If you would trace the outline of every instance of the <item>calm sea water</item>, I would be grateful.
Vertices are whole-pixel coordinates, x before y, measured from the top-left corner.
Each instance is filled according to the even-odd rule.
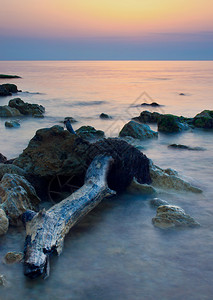
[[[213,131],[196,130],[172,135],[159,134],[158,140],[140,142],[144,153],[158,165],[164,168],[169,167],[173,168],[204,191],[202,195],[179,192],[175,193],[165,193],[159,196],[172,204],[179,205],[203,225],[198,229],[172,230],[165,231],[154,228],[151,221],[157,211],[149,206],[150,197],[124,195],[105,201],[87,216],[83,221],[70,231],[65,241],[64,250],[60,257],[52,257],[50,277],[46,280],[31,281],[24,277],[21,264],[7,266],[0,262],[0,273],[5,274],[9,283],[8,287],[0,288],[0,299],[50,299],[133,300],[154,299],[173,300],[186,299],[213,299],[213,188],[212,184],[213,166]],[[23,92],[18,94],[24,101],[42,104],[46,109],[45,119],[20,118],[21,127],[17,129],[6,129],[4,125],[5,119],[0,118],[0,152],[12,159],[20,154],[34,135],[37,129],[57,124],[67,116],[73,116],[78,122],[74,124],[74,130],[83,125],[91,125],[98,129],[104,130],[107,136],[116,136],[124,124],[143,110],[136,105],[145,102],[157,102],[163,105],[158,112],[169,113],[191,117],[205,109],[213,109],[213,62],[150,62],[146,61],[116,62],[66,62],[0,62],[0,73],[21,75],[22,79],[6,80],[0,79],[0,84],[8,82],[15,83]],[[10,228],[9,233],[0,238],[0,261],[7,251],[22,251],[25,233],[22,228]],[[167,147],[171,142],[207,148],[203,152],[172,150]],[[114,117],[110,120],[101,120],[98,115],[103,112]],[[0,105],[6,105],[12,97],[0,97]]]

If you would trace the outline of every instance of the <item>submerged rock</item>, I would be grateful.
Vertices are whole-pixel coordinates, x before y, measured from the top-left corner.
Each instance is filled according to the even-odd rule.
[[[7,284],[6,277],[4,275],[0,274],[0,286],[6,286]]]
[[[6,121],[5,123],[5,127],[10,128],[16,128],[20,127],[20,123],[19,122],[15,120],[10,120],[12,121]]]
[[[132,120],[126,124],[124,126],[120,132],[119,135],[121,137],[130,136],[134,138],[142,140],[150,138],[154,138],[158,137],[158,133],[151,130],[149,126],[146,124],[142,124]]]
[[[134,177],[130,185],[128,186],[127,191],[130,193],[138,195],[143,194],[152,194],[156,193],[156,191],[151,185],[145,184],[140,184]]]
[[[158,207],[156,217],[152,218],[153,225],[162,229],[177,227],[193,227],[200,226],[200,224],[187,214],[185,212],[183,209],[177,206],[167,205],[163,205]]]
[[[195,116],[193,119],[193,124],[195,127],[207,129],[212,129],[213,127],[213,110],[205,110]]]
[[[80,128],[76,130],[76,134],[82,138],[89,141],[92,140],[96,140],[102,138],[104,138],[105,135],[103,131],[99,130],[96,130],[94,127],[90,126],[84,126],[80,127]]]
[[[74,123],[79,122],[77,120],[72,117],[66,117],[65,116],[64,121],[60,122],[63,123],[69,120],[71,122],[69,123]]]
[[[180,122],[180,119],[173,115],[161,115],[161,116],[158,121],[158,131],[166,133],[172,133],[179,132],[183,130],[187,130],[189,129],[189,125],[186,123]]]
[[[202,193],[202,190],[196,187],[185,181],[178,176],[178,173],[175,173],[171,172],[171,169],[168,169],[164,170],[150,162],[150,174],[152,181],[152,185],[157,188],[164,189],[172,189],[182,191],[186,191],[196,193]],[[169,172],[167,171],[170,170]]]
[[[150,103],[152,104],[146,103],[142,103],[141,106],[146,106],[157,107],[161,106],[161,105],[155,102]]]
[[[0,74],[0,79],[11,79],[15,78],[13,79],[17,78],[21,78],[21,77],[16,75],[12,75]]]
[[[43,117],[43,113],[45,112],[45,108],[41,105],[36,104],[32,104],[25,102],[19,98],[15,98],[9,101],[9,105],[11,108],[15,108],[23,115],[30,115],[36,117]]]
[[[17,263],[22,261],[23,257],[23,253],[19,252],[20,253],[12,252],[8,252],[4,257],[4,262],[7,264],[12,264]]]
[[[112,119],[112,117],[107,114],[103,113],[101,113],[99,117],[102,119]]]
[[[14,174],[5,174],[2,179],[0,183],[0,196],[3,202],[0,204],[0,208],[4,210],[8,217],[11,224],[16,225],[19,223],[21,215],[27,210],[36,210],[40,200],[36,194],[34,187],[22,176]]]
[[[13,117],[22,116],[22,115],[18,109],[9,107],[10,106],[4,105],[6,106],[0,106],[0,117]]]
[[[142,123],[157,123],[159,118],[160,118],[161,114],[156,112],[152,112],[154,113],[148,111],[145,111],[141,112],[141,113],[139,117],[136,117],[132,118],[133,120],[138,121]]]
[[[18,91],[17,86],[14,84],[3,84],[1,85],[0,86],[0,96],[10,96],[14,93],[17,93]]]
[[[0,235],[3,235],[7,233],[9,225],[9,221],[6,215],[4,210],[0,208]]]
[[[160,198],[155,198],[151,200],[150,201],[150,205],[154,207],[158,207],[164,205],[169,205],[169,204],[166,200],[158,199]]]
[[[172,148],[184,150],[199,151],[204,151],[205,149],[206,148],[198,147],[192,147],[180,144],[172,144],[167,147]]]

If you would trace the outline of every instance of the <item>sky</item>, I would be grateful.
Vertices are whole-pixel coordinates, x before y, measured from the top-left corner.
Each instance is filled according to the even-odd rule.
[[[213,60],[213,0],[207,0],[51,0],[0,0],[0,60],[168,60]]]

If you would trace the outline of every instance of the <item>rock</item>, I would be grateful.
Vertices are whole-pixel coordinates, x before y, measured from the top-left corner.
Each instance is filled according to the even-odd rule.
[[[157,113],[158,112],[153,112],[153,113],[148,111],[145,111],[141,112],[141,113],[139,117],[136,117],[132,118],[133,120],[138,121],[142,123],[157,123],[159,118],[160,118],[161,114]]]
[[[7,284],[7,283],[6,279],[4,275],[0,274],[0,286],[6,286]]]
[[[158,207],[164,205],[168,205],[169,204],[166,200],[158,199],[160,198],[155,198],[151,200],[150,201],[150,205],[154,207]]]
[[[9,252],[5,255],[4,260],[4,262],[7,264],[12,264],[17,263],[22,261],[23,257],[23,253],[19,252],[20,253],[13,252]]]
[[[187,214],[185,212],[183,209],[177,206],[167,205],[163,205],[158,207],[156,217],[152,218],[153,225],[162,229],[177,227],[193,227],[200,226],[200,224]]]
[[[212,129],[213,127],[213,110],[205,110],[195,116],[193,119],[193,124],[195,127],[208,129]]]
[[[7,160],[7,158],[3,155],[0,153],[0,164],[5,163]]]
[[[141,152],[137,149],[126,142],[120,139],[116,138],[107,138],[109,139],[104,139],[90,145],[88,153],[88,166],[96,155],[105,154],[111,156],[114,160],[114,162],[109,173],[107,180],[109,187],[117,192],[121,192],[125,190],[130,184],[134,178],[141,184],[150,184],[151,180],[149,170],[149,159]]]
[[[9,225],[9,221],[6,215],[4,210],[0,208],[0,235],[3,235],[7,233]]]
[[[0,106],[0,117],[13,117],[22,116],[22,115],[19,110],[15,109],[17,108],[12,108],[6,105],[4,106]]]
[[[132,181],[130,184],[127,189],[127,192],[134,194],[152,194],[156,193],[156,190],[150,185],[146,184],[142,184],[138,183],[138,182],[134,177]]]
[[[150,174],[152,182],[153,187],[164,189],[172,189],[182,191],[186,191],[196,193],[202,193],[202,190],[196,187],[185,181],[178,176],[178,173],[171,173],[171,168],[169,172],[168,171],[169,169],[164,170],[150,162]]]
[[[13,94],[11,93],[17,93],[18,91],[17,86],[14,84],[4,84],[0,85],[0,96],[9,96]]]
[[[27,175],[26,174],[24,170],[12,164],[7,164],[7,161],[6,164],[2,163],[0,163],[0,181],[4,175],[4,174],[8,173],[9,174],[15,174],[23,176]]]
[[[132,120],[126,124],[124,126],[120,132],[119,135],[121,137],[130,136],[134,138],[142,140],[150,138],[154,138],[158,137],[158,133],[151,130],[149,126],[146,124],[142,124]]]
[[[66,117],[65,117],[63,122],[62,120],[62,123],[67,122],[65,121],[70,120],[70,123],[74,123],[79,122],[72,117]]]
[[[50,128],[46,128],[38,130],[35,135],[30,141],[27,148],[23,152],[19,157],[15,159],[13,164],[25,170],[25,172],[41,177],[45,177],[50,178],[55,175],[72,176],[82,176],[87,168],[87,152],[89,148],[89,143],[86,141],[75,135],[71,135],[68,131],[63,129],[63,127],[57,125]]]
[[[25,102],[19,98],[15,98],[9,101],[9,105],[10,107],[18,109],[21,114],[25,115],[29,115],[37,117],[43,117],[43,113],[45,112],[45,108],[41,105],[36,104],[32,104]]]
[[[142,103],[141,106],[146,106],[157,107],[161,106],[161,105],[155,102],[150,103],[152,104],[144,103]]]
[[[112,119],[112,117],[107,114],[103,113],[101,113],[99,117],[102,119]]]
[[[92,140],[96,140],[102,138],[104,138],[105,135],[103,131],[99,130],[96,130],[94,127],[90,126],[84,126],[80,127],[80,128],[76,130],[76,134],[82,138],[89,141]]]
[[[6,121],[5,123],[5,127],[10,128],[16,128],[20,127],[20,123],[19,122],[15,120],[10,120],[12,121]]]
[[[34,187],[22,176],[14,174],[5,174],[2,179],[0,183],[0,196],[3,202],[0,204],[0,208],[4,210],[8,217],[11,225],[15,225],[19,224],[20,218],[23,213],[27,210],[36,210],[40,200],[36,194]]]
[[[179,95],[184,96],[186,94],[183,93],[179,93]]]
[[[20,76],[14,75],[10,75],[0,74],[0,79],[9,79],[18,78],[22,78]]]
[[[161,115],[161,116],[158,121],[158,131],[166,133],[171,133],[180,132],[180,131],[189,129],[189,125],[186,123],[182,123],[178,117],[173,115]]]
[[[204,151],[205,149],[206,148],[198,147],[192,147],[180,144],[172,144],[167,147],[172,148],[184,150],[199,151]]]

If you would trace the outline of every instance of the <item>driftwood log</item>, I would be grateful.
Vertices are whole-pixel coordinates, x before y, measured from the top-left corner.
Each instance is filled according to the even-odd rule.
[[[87,171],[84,184],[81,188],[59,203],[55,205],[48,210],[47,211],[43,210],[38,213],[32,211],[28,211],[23,214],[23,220],[26,226],[26,231],[24,269],[24,274],[30,278],[35,278],[42,275],[45,279],[49,274],[49,255],[55,251],[58,255],[62,252],[64,238],[71,228],[73,226],[84,216],[92,210],[96,205],[100,203],[103,198],[114,194],[116,193],[107,186],[107,175],[113,161],[112,157],[100,155],[94,158]]]

